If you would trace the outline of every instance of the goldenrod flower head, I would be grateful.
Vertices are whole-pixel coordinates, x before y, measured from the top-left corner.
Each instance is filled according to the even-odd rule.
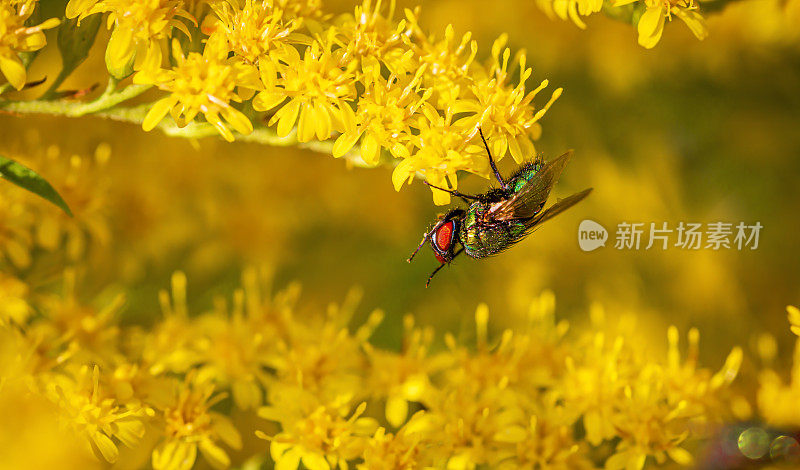
[[[99,13],[108,13],[108,28],[113,30],[107,47],[106,60],[109,71],[123,70],[131,66],[136,70],[154,70],[160,67],[162,60],[161,47],[173,33],[173,29],[177,29],[187,36],[191,36],[187,27],[182,18],[196,25],[197,21],[184,8],[184,2],[180,0],[70,0],[66,8],[66,18],[82,18]]]
[[[173,55],[177,62],[176,67],[169,70],[161,69],[153,73],[139,72],[133,79],[138,83],[151,83],[171,94],[154,103],[141,125],[145,131],[151,130],[169,113],[181,128],[196,118],[197,114],[202,113],[207,122],[211,123],[226,140],[233,141],[234,137],[229,126],[241,134],[249,134],[253,129],[250,119],[230,104],[242,101],[240,94],[235,89],[240,86],[256,88],[258,79],[254,69],[248,65],[228,59],[228,50],[223,36],[212,36],[207,43],[203,53],[191,52],[185,57],[177,40],[173,40]]]
[[[81,359],[101,364],[115,357],[119,330],[117,326],[117,313],[124,303],[124,295],[119,295],[103,308],[99,310],[78,301],[75,294],[76,274],[74,270],[69,269],[64,272],[63,294],[46,296],[41,301],[41,309],[47,321],[33,323],[33,331],[47,339],[51,343],[62,340],[81,353]]]
[[[386,399],[385,412],[386,420],[394,427],[399,428],[407,421],[411,402],[419,402],[431,389],[430,377],[440,371],[451,362],[446,355],[428,356],[429,349],[433,340],[433,330],[429,328],[414,328],[414,318],[409,315],[404,318],[404,333],[402,350],[398,353],[374,349],[368,343],[363,346],[370,362],[369,375],[366,382],[369,390],[378,398]]]
[[[367,437],[377,430],[377,422],[372,418],[362,417],[366,407],[366,403],[359,404],[352,412],[348,404],[348,399],[344,397],[331,404],[320,403],[315,397],[302,389],[294,387],[284,389],[277,387],[270,392],[270,406],[262,407],[258,413],[261,418],[280,423],[281,431],[273,437],[257,430],[257,436],[271,441],[270,453],[278,468],[297,468],[301,461],[305,467],[315,470],[348,468],[347,461],[352,460],[361,454]]]
[[[113,398],[106,396],[100,385],[100,371],[98,367],[83,366],[75,372],[74,378],[64,375],[53,376],[53,382],[45,384],[49,393],[56,402],[64,415],[62,419],[67,425],[72,427],[79,433],[85,436],[106,461],[113,463],[119,458],[119,449],[115,440],[129,447],[134,447],[144,435],[147,410],[137,406],[129,407],[122,406]]]
[[[221,442],[234,449],[241,448],[241,436],[227,417],[209,410],[213,405],[226,398],[225,394],[214,394],[215,388],[212,383],[200,381],[195,374],[189,373],[185,380],[176,385],[172,399],[160,412],[164,422],[165,440],[155,448],[152,455],[152,465],[155,470],[165,470],[190,469],[194,465],[198,449],[209,464],[218,469],[227,468],[230,464],[230,459],[226,451],[217,444]]]
[[[46,39],[43,31],[58,26],[60,22],[56,17],[48,19],[38,25],[26,25],[38,4],[38,0],[0,0],[0,71],[12,86],[18,90],[24,87],[27,75],[26,68],[19,55],[21,53],[37,51],[46,45]]]
[[[273,116],[269,122],[270,126],[277,123],[277,132],[279,136],[287,136],[297,122],[297,137],[300,142],[306,142],[315,137],[320,140],[328,139],[333,128],[333,121],[346,105],[343,101],[355,99],[356,87],[355,69],[359,63],[352,61],[348,63],[342,60],[341,49],[333,50],[332,37],[335,32],[331,29],[322,41],[315,41],[306,48],[302,57],[294,47],[285,45],[280,51],[273,55],[275,59],[273,64],[260,64],[266,90],[254,98],[253,107],[261,112],[271,109],[286,97],[291,98]],[[279,88],[276,89],[274,79],[276,70],[280,75]]]
[[[214,2],[211,6],[218,19],[208,27],[203,29],[213,35],[217,34],[224,37],[228,42],[230,50],[237,56],[242,58],[250,63],[255,63],[278,44],[284,44],[283,40],[289,40],[291,33],[300,27],[301,19],[293,18],[287,18],[283,10],[274,6],[274,2],[269,0],[246,0],[242,6],[226,1]]]
[[[409,470],[430,467],[433,459],[429,452],[425,452],[430,446],[430,440],[437,436],[431,434],[432,426],[425,412],[421,411],[412,416],[396,433],[387,433],[385,428],[381,427],[367,440],[363,452],[363,462],[356,467],[359,470]]]
[[[345,58],[359,57],[364,58],[372,58],[380,61],[388,67],[394,74],[409,70],[401,67],[404,61],[396,48],[401,45],[407,32],[405,20],[394,25],[393,19],[394,11],[394,0],[391,1],[388,12],[384,14],[382,10],[383,0],[376,0],[373,5],[372,0],[366,0],[356,6],[353,14],[343,15],[336,20],[337,42],[346,49]]]

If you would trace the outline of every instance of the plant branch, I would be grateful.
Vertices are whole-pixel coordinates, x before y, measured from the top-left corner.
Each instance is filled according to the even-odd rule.
[[[141,125],[152,103],[148,103],[131,107],[114,107],[115,105],[144,92],[150,86],[131,85],[119,92],[113,92],[116,82],[110,81],[104,93],[94,101],[87,103],[79,103],[62,100],[49,101],[45,100],[10,102],[0,102],[0,109],[13,113],[28,114],[47,114],[59,116],[76,117],[90,115],[116,121]],[[248,135],[234,133],[237,141],[250,142],[273,146],[286,147],[292,146],[331,155],[334,142],[330,140],[322,141],[298,142],[295,131],[284,137],[277,136],[275,130],[267,127],[257,127]],[[212,125],[202,122],[193,122],[183,127],[179,127],[169,119],[164,119],[156,127],[165,134],[172,137],[192,138],[215,137],[219,135]],[[363,160],[357,147],[342,157],[355,167],[370,167]]]
[[[95,100],[90,102],[72,102],[65,100],[48,100],[14,101],[0,102],[0,109],[13,113],[32,114],[43,114],[58,115],[70,117],[78,117],[90,114],[95,114],[113,107],[118,104],[140,95],[151,87],[150,85],[130,85],[117,92],[113,92],[115,83],[109,82],[109,86],[103,94]]]

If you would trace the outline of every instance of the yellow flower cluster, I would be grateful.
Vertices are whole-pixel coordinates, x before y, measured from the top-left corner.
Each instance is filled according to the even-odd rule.
[[[564,20],[572,20],[580,29],[585,29],[586,25],[581,17],[602,11],[607,12],[610,16],[633,17],[638,31],[638,43],[642,46],[649,49],[654,47],[660,41],[667,20],[672,20],[673,15],[681,19],[698,39],[703,40],[708,34],[704,17],[699,12],[699,5],[697,0],[611,0],[607,1],[599,0],[537,0],[538,5],[547,13],[552,16],[556,16]]]
[[[112,297],[102,309],[83,303],[74,295],[75,273],[67,270],[62,294],[31,295],[6,282],[0,284],[0,310],[25,306],[40,313],[35,316],[5,316],[0,326],[0,399],[23,383],[28,394],[49,400],[69,435],[84,438],[100,459],[114,463],[123,455],[149,453],[153,469],[191,469],[200,456],[214,468],[229,468],[235,451],[238,459],[259,458],[266,449],[248,444],[255,436],[267,441],[275,468],[344,469],[453,468],[577,468],[640,469],[649,458],[660,464],[669,459],[687,466],[693,459],[684,446],[707,435],[711,425],[728,418],[731,396],[727,388],[736,375],[743,355],[736,347],[718,373],[697,366],[698,332],[690,330],[686,358],[682,360],[677,329],[670,327],[666,357],[661,357],[641,341],[630,318],[608,323],[599,307],[592,307],[592,327],[571,335],[567,321],[555,321],[553,293],[545,292],[533,302],[526,321],[492,339],[487,305],[480,305],[475,314],[475,344],[463,345],[448,333],[441,348],[430,328],[417,326],[411,316],[405,317],[402,347],[397,351],[376,348],[368,341],[384,315],[376,309],[361,327],[349,328],[361,294],[353,290],[340,306],[332,305],[321,315],[299,313],[297,284],[271,295],[263,273],[248,269],[230,302],[220,297],[209,312],[191,315],[187,306],[187,279],[180,272],[172,276],[172,291],[159,294],[164,317],[152,327],[120,326],[118,313],[124,298]]]
[[[60,22],[57,18],[50,18],[37,25],[28,24],[37,6],[37,0],[0,0],[0,70],[10,84],[17,90],[22,89],[26,82],[27,72],[21,54],[37,51],[46,45],[46,39],[43,31],[58,26]]]
[[[175,0],[124,2],[113,0],[69,0],[67,18],[107,13],[112,35],[107,48],[106,63],[112,75],[134,71],[134,83],[153,85],[168,94],[151,105],[142,125],[146,131],[156,127],[168,113],[180,128],[191,123],[209,123],[229,142],[235,138],[234,131],[246,135],[266,122],[282,138],[292,135],[300,142],[331,140],[333,156],[342,158],[358,144],[361,161],[370,166],[383,162],[396,163],[392,181],[398,190],[418,172],[434,185],[456,188],[458,171],[489,175],[489,163],[477,132],[482,127],[495,157],[500,160],[509,152],[518,163],[535,156],[534,142],[542,133],[539,121],[562,90],[558,88],[543,107],[533,105],[534,97],[548,85],[546,80],[530,91],[525,84],[532,74],[523,51],[513,56],[503,36],[496,41],[486,62],[477,61],[478,46],[469,33],[459,37],[450,25],[439,38],[426,33],[418,24],[419,10],[404,10],[403,19],[394,19],[394,3],[387,7],[379,0],[364,0],[351,14],[334,17],[323,13],[318,1],[212,0],[198,3]],[[450,194],[432,188],[436,204],[448,204]],[[170,66],[160,52],[167,43],[171,44]]]

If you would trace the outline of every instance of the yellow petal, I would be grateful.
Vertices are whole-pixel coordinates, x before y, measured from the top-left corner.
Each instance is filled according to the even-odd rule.
[[[116,27],[112,33],[107,46],[106,59],[108,69],[117,71],[125,69],[134,54],[133,31],[131,28],[122,28]]]
[[[253,108],[257,111],[268,111],[283,102],[286,97],[285,93],[276,89],[272,91],[265,91],[259,92],[253,100]]]
[[[659,4],[659,6],[648,8],[641,17],[637,26],[638,32],[638,43],[642,46],[649,49],[655,46],[659,41],[663,33],[665,21],[665,13],[663,5]]]
[[[176,98],[169,96],[158,101],[152,106],[143,120],[142,127],[144,131],[149,131],[156,127],[169,111],[172,106],[177,102]]]
[[[349,152],[358,140],[361,134],[356,131],[348,131],[337,138],[334,144],[332,153],[335,158],[339,158]]]
[[[305,466],[310,470],[330,470],[330,466],[327,461],[324,457],[318,454],[309,452],[302,455],[302,461]]]
[[[296,99],[293,99],[278,111],[273,119],[278,118],[277,133],[279,137],[286,137],[291,131],[294,126],[298,116],[300,108],[300,101]]]
[[[250,134],[253,130],[252,122],[241,112],[230,106],[227,106],[222,108],[221,112],[224,119],[239,133],[245,135]]]
[[[230,459],[225,451],[208,439],[205,439],[200,442],[199,446],[200,450],[204,457],[212,467],[222,470],[227,468],[230,464]]]
[[[361,148],[361,156],[365,163],[369,165],[376,165],[379,161],[380,151],[380,147],[376,139],[373,134],[369,133],[362,139]]]
[[[299,142],[307,142],[311,140],[315,133],[315,122],[314,109],[312,105],[308,103],[303,103],[299,115],[297,134]]]
[[[26,79],[26,70],[15,54],[9,57],[0,55],[0,70],[9,82],[15,89],[19,90],[24,87]]]
[[[213,428],[219,437],[225,444],[234,449],[240,449],[242,446],[242,439],[240,433],[230,420],[226,416],[214,414],[214,421]],[[259,395],[260,393],[260,387],[259,389]]]
[[[406,421],[408,414],[408,403],[402,396],[391,396],[387,399],[385,412],[387,421],[396,428],[398,428]]]
[[[680,465],[687,466],[691,465],[693,462],[693,458],[690,452],[684,449],[679,447],[675,447],[667,450],[667,453],[670,457],[674,461]]]
[[[70,0],[66,6],[66,17],[71,19],[76,17],[81,14],[85,14],[87,12],[93,7],[97,0]]]
[[[332,126],[331,112],[323,104],[318,102],[315,106],[316,130],[317,139],[321,141],[326,140],[330,137]]]
[[[700,41],[707,37],[708,32],[705,20],[701,14],[694,10],[683,9],[675,6],[672,10],[689,28],[692,32]]]
[[[273,441],[271,448],[271,454],[275,463],[275,470],[297,470],[300,464],[300,460],[301,456],[299,452],[294,449],[281,453],[273,453],[272,448],[276,446],[277,442]]]
[[[392,174],[392,179],[393,185],[396,191],[400,191],[401,187],[407,182],[411,180],[415,172],[413,169],[411,158],[400,162],[395,168]]]
[[[91,435],[92,440],[102,455],[104,459],[110,463],[115,463],[119,456],[119,450],[110,438],[101,432],[96,432]]]

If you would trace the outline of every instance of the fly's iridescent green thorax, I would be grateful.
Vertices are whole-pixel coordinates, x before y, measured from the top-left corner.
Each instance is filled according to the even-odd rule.
[[[480,134],[487,151],[491,168],[501,187],[479,195],[467,195],[454,190],[432,186],[461,198],[470,204],[467,210],[455,209],[439,219],[438,223],[423,236],[422,242],[408,259],[409,263],[423,245],[429,242],[440,265],[428,278],[428,283],[437,272],[464,251],[472,258],[480,259],[497,254],[509,248],[530,234],[536,227],[580,201],[588,195],[591,188],[560,200],[545,210],[544,206],[551,190],[570,158],[570,151],[547,163],[539,159],[524,164],[507,180],[503,179],[496,167],[481,130]],[[456,250],[457,243],[463,247]]]

